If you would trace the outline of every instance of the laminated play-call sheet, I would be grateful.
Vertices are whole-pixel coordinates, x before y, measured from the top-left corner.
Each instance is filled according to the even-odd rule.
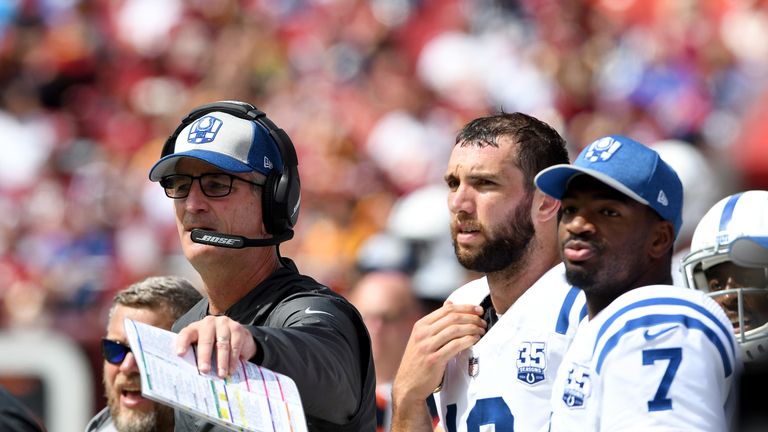
[[[124,325],[131,349],[136,359],[141,376],[142,396],[204,418],[209,422],[224,426],[236,431],[271,432],[291,431],[296,432],[308,431],[298,389],[291,378],[246,361],[240,360],[238,370],[225,379],[219,378],[215,373],[201,374],[196,367],[195,350],[191,349],[183,356],[175,354],[175,333],[126,318]]]

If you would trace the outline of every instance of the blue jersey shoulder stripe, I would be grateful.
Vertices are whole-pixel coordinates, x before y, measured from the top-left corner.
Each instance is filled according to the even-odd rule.
[[[562,334],[566,334],[571,324],[570,319],[571,311],[581,290],[572,286],[566,296],[561,307],[555,329],[556,333]]]
[[[724,366],[725,376],[730,376],[733,370],[730,359],[725,347],[715,331],[698,319],[684,315],[647,315],[627,321],[624,326],[608,339],[598,356],[596,367],[596,373],[600,373],[603,363],[608,354],[615,348],[622,336],[636,329],[667,323],[681,324],[690,329],[702,331],[716,348],[720,354]]]
[[[642,300],[629,304],[618,311],[604,322],[597,335],[593,349],[593,355],[601,338],[613,322],[626,313],[634,309],[650,306],[662,305],[683,306],[688,307],[702,314],[714,323],[724,334],[730,345],[731,352],[735,354],[735,346],[732,338],[727,336],[732,335],[732,329],[725,327],[723,323],[709,311],[701,306],[685,299],[670,297],[659,297]]]

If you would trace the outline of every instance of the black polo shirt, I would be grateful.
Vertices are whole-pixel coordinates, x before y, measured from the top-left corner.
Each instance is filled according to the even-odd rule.
[[[374,431],[376,422],[375,405],[375,376],[369,337],[359,313],[346,299],[309,277],[299,274],[295,266],[290,260],[283,258],[285,266],[276,271],[225,312],[226,316],[244,325],[251,332],[258,347],[256,355],[250,361],[290,377],[296,382],[301,397],[310,432]],[[222,431],[227,430],[191,415],[177,410],[175,431]],[[208,315],[208,300],[204,298],[174,324],[173,331],[177,332],[191,323],[201,320]]]

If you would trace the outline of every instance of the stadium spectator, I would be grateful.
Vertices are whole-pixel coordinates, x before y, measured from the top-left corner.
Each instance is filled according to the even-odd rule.
[[[395,271],[373,271],[362,276],[350,291],[349,298],[359,311],[370,334],[376,375],[377,419],[377,431],[386,432],[390,430],[391,420],[391,391],[394,378],[414,323],[425,314],[419,299],[414,294],[411,279],[407,274]]]

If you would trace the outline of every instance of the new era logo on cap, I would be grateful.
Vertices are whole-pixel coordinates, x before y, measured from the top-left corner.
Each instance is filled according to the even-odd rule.
[[[666,207],[667,206],[669,205],[669,202],[663,190],[660,191],[656,201],[660,204]]]
[[[615,135],[601,138],[592,143],[581,152],[572,165],[564,164],[556,165],[542,170],[535,178],[536,186],[545,193],[558,199],[562,199],[571,178],[576,175],[585,174],[595,178],[635,200],[652,208],[663,218],[673,224],[677,235],[682,223],[682,204],[683,194],[682,183],[673,169],[661,159],[655,151],[635,141],[623,136]]]

